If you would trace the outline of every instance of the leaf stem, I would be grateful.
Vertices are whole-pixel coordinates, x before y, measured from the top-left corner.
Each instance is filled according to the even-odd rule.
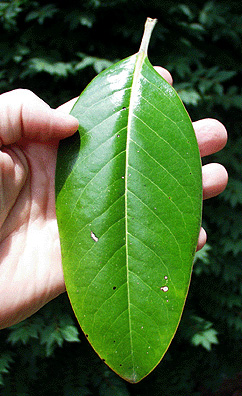
[[[139,52],[143,52],[147,56],[148,47],[150,40],[152,32],[157,21],[157,19],[153,19],[148,17],[146,21],[144,29],[144,33],[142,39],[140,47]]]

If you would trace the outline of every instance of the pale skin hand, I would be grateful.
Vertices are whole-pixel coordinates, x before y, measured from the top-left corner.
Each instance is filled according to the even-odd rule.
[[[17,90],[0,95],[0,257],[0,328],[7,327],[28,317],[65,290],[61,261],[60,245],[55,210],[55,191],[54,186],[57,149],[59,140],[73,134],[78,129],[78,123],[76,119],[68,115],[76,98],[54,110],[32,93],[25,90]],[[195,122],[194,127],[202,157],[216,152],[223,148],[227,140],[227,133],[225,127],[218,121],[211,119],[206,119]],[[204,199],[216,196],[223,191],[227,183],[227,171],[219,164],[210,164],[203,167],[203,189]],[[201,230],[198,243],[198,250],[206,243],[206,231]],[[172,80],[170,74],[162,68],[156,68],[171,84]]]

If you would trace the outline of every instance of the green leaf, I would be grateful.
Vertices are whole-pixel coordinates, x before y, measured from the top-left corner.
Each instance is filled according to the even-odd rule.
[[[47,73],[53,76],[64,77],[65,77],[73,71],[72,63],[58,62],[42,58],[33,58],[29,60],[28,65],[28,71],[25,72],[24,75],[30,74],[34,74],[38,73],[43,72]]]
[[[218,332],[214,329],[209,328],[211,329],[206,330],[201,333],[195,334],[192,339],[192,343],[196,346],[200,345],[204,347],[206,350],[210,351],[212,347],[212,344],[218,344],[218,340],[217,336]]]
[[[71,317],[66,315],[62,315],[64,316],[59,320],[58,320],[43,328],[40,333],[40,343],[45,346],[46,351],[46,355],[49,356],[53,353],[54,350],[57,346],[62,347],[64,341],[71,342],[80,342],[78,335],[78,329],[74,325]]]
[[[31,338],[33,338],[37,339],[38,337],[39,326],[38,323],[33,323],[27,320],[10,327],[11,332],[10,333],[8,337],[8,341],[12,343],[13,345],[19,342],[24,343],[22,344],[27,344]]]
[[[172,87],[154,70],[147,57],[147,29],[139,53],[121,61],[99,74],[82,93],[72,111],[79,121],[79,133],[61,143],[58,154],[56,176],[56,205],[62,252],[65,282],[72,306],[84,333],[100,357],[119,375],[130,382],[138,382],[157,365],[167,350],[179,323],[188,289],[201,220],[202,187],[201,182],[201,165],[198,147],[191,121],[180,99]]]
[[[47,5],[40,7],[38,4],[38,9],[34,11],[32,11],[27,15],[25,20],[28,22],[37,19],[38,23],[42,25],[44,22],[46,18],[52,18],[53,15],[58,12],[58,9],[52,4],[47,4]]]
[[[20,6],[19,2],[15,1],[7,1],[5,2],[1,2],[0,5],[0,21],[2,25],[3,25],[5,29],[10,30],[16,27],[16,19],[19,14],[22,10]]]
[[[217,339],[218,332],[214,329],[212,328],[213,324],[211,322],[207,321],[204,319],[197,316],[193,316],[192,318],[193,322],[193,328],[196,332],[193,336],[191,340],[192,344],[196,346],[200,346],[199,345],[203,346],[206,350],[210,351],[212,346],[212,344],[218,344],[218,337]]]
[[[181,99],[186,105],[192,105],[196,106],[201,99],[201,96],[195,90],[191,89],[185,90],[187,89],[182,89],[178,91]]]
[[[98,73],[99,73],[105,69],[113,64],[114,63],[106,59],[103,59],[95,57],[88,56],[82,53],[78,53],[77,55],[82,58],[82,61],[77,63],[75,66],[75,71],[81,70],[89,66],[93,66],[94,70]]]
[[[5,374],[9,373],[9,371],[11,363],[13,363],[13,359],[12,355],[8,352],[2,352],[0,356],[0,385],[4,385],[4,381],[3,374]]]

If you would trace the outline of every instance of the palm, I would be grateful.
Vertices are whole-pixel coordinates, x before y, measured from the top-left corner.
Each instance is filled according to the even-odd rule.
[[[6,155],[11,156],[12,162],[5,156],[5,161],[9,166],[3,173],[2,181],[6,184],[8,182],[7,178],[12,175],[9,169],[10,165],[15,168],[16,176],[15,191],[16,201],[1,229],[0,250],[0,277],[1,281],[0,306],[4,306],[4,310],[1,314],[0,321],[4,321],[6,327],[6,318],[10,318],[11,322],[17,311],[17,316],[14,320],[18,321],[31,314],[64,290],[64,283],[61,268],[60,250],[57,223],[55,213],[54,178],[57,144],[53,141],[46,144],[27,141],[18,147],[12,146],[13,152],[9,151]],[[33,308],[31,304],[35,298],[37,303]],[[26,177],[25,185],[21,186]],[[18,160],[16,154],[20,158],[21,164]],[[28,165],[28,173],[26,167]]]

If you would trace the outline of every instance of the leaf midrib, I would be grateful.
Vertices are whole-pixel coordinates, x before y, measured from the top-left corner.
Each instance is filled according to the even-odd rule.
[[[132,327],[130,305],[131,307],[130,297],[129,266],[128,243],[128,234],[129,236],[128,227],[127,199],[128,185],[128,179],[129,157],[129,149],[131,138],[131,125],[135,107],[135,99],[137,96],[139,86],[138,82],[140,78],[141,74],[142,67],[146,56],[145,52],[139,51],[137,54],[137,59],[134,67],[133,82],[132,80],[130,99],[128,118],[127,127],[126,154],[125,173],[125,195],[124,193],[125,199],[125,234],[126,256],[127,280],[127,289],[128,311],[129,328],[130,336],[130,342],[133,371],[134,371],[133,341],[132,336]]]

